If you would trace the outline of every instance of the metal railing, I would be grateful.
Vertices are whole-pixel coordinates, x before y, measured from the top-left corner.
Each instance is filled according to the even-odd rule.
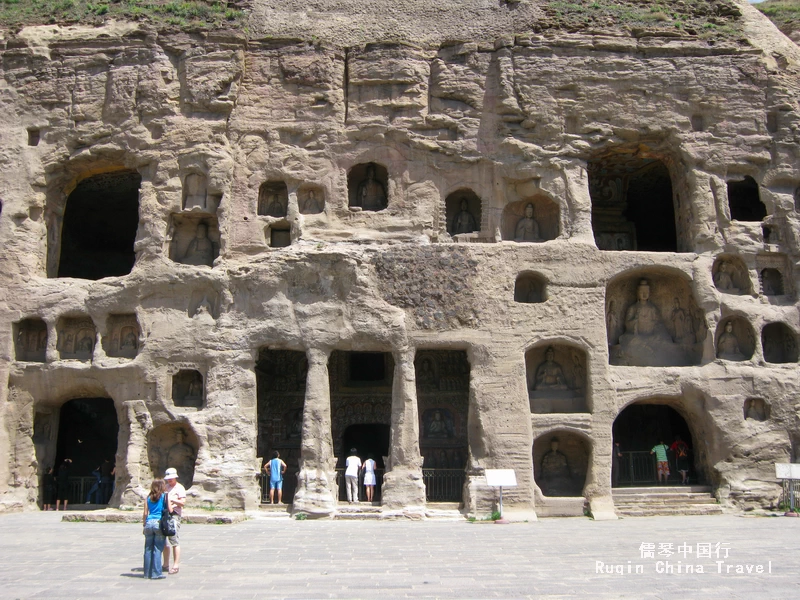
[[[462,498],[465,475],[464,469],[433,469],[423,468],[423,480],[426,490],[426,501],[431,502],[461,502]]]
[[[89,492],[95,484],[97,480],[95,476],[70,476],[68,479],[68,486],[67,499],[69,505],[84,505]],[[40,488],[40,492],[42,504],[48,499],[48,490],[44,489],[43,483]],[[54,488],[51,493],[54,505],[57,498],[57,482],[53,481]],[[102,491],[102,487],[91,500],[94,505],[96,498]]]
[[[619,460],[619,472],[613,474],[613,485],[631,485],[658,482],[657,473],[656,456],[648,451],[628,451],[622,452],[622,456]],[[670,474],[667,481],[677,483],[681,482],[681,476],[677,468],[676,459],[672,452],[668,454]],[[692,470],[693,460],[692,453],[690,449],[688,458],[689,468],[689,476],[692,477]]]
[[[787,510],[797,511],[800,507],[800,480],[785,479],[782,480],[783,494],[783,504]]]
[[[338,501],[342,502],[347,502],[347,494],[345,478],[345,469],[336,469],[336,477],[339,493]],[[383,484],[384,469],[375,469],[376,480],[376,484],[374,492],[373,501],[379,501],[381,497],[382,484]],[[359,472],[358,482],[359,498],[359,502],[366,502],[366,491],[363,482],[364,477],[363,472]]]
[[[297,470],[289,468],[284,475],[283,479],[282,494],[282,504],[291,504],[297,487]],[[262,470],[260,477],[260,482],[261,504],[269,503],[269,492],[270,488],[269,484],[270,476]]]

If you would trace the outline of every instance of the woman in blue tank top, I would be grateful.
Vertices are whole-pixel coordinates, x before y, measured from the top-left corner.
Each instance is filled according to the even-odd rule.
[[[165,492],[165,483],[163,479],[157,479],[152,482],[151,487],[144,506],[143,520],[145,540],[144,559],[144,577],[152,579],[162,579],[167,577],[162,572],[162,555],[166,538],[161,532],[160,521],[165,505],[171,512],[171,505]]]

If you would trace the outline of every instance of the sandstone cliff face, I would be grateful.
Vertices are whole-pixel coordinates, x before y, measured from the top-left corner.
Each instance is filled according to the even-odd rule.
[[[259,349],[305,352],[295,509],[324,515],[336,510],[335,461],[341,451],[333,437],[328,359],[333,350],[391,353],[390,444],[382,499],[387,508],[419,507],[425,503],[420,439],[431,434],[418,404],[417,350],[465,350],[469,363],[468,404],[463,425],[468,448],[463,499],[468,513],[489,511],[495,497],[482,475],[485,468],[515,468],[519,487],[506,491],[506,506],[532,512],[547,500],[534,478],[536,449],[556,435],[582,449],[583,470],[572,474],[597,515],[610,514],[612,426],[625,406],[643,402],[674,407],[689,425],[698,472],[721,497],[745,507],[774,505],[779,495],[772,464],[796,459],[799,440],[797,359],[799,246],[797,49],[742,6],[752,46],[673,39],[557,33],[499,36],[517,17],[492,20],[472,42],[465,24],[421,47],[344,36],[345,44],[250,39],[230,34],[161,34],[129,24],[82,31],[31,27],[2,40],[0,160],[0,278],[0,372],[7,381],[0,395],[0,496],[4,508],[35,508],[41,474],[56,458],[60,406],[74,398],[111,398],[119,421],[114,504],[137,505],[158,466],[153,446],[178,427],[196,457],[189,503],[248,508],[258,503],[259,437]],[[65,252],[66,215],[82,181],[117,172],[140,176],[134,264],[129,274],[93,280],[58,276]],[[655,160],[667,171],[674,206],[675,252],[598,250],[597,207],[614,194],[614,181]],[[641,367],[624,355],[624,321],[644,278],[674,344],[686,344],[688,360]],[[577,410],[532,413],[534,372],[551,344],[562,369],[576,355],[568,384]],[[753,179],[768,216],[749,223],[731,214],[728,182]],[[718,359],[718,324],[735,316],[752,332],[752,352],[735,360]],[[368,162],[385,170],[386,209],[362,210],[356,177]],[[468,188],[478,198],[475,233],[454,234],[451,194]],[[544,283],[543,301],[515,300],[515,283],[528,272]],[[540,244],[514,240],[529,202],[539,220]],[[737,293],[726,292],[715,279],[721,255],[739,266]],[[673,295],[691,323],[688,343],[674,324]],[[784,289],[764,289],[764,270],[776,272]],[[761,332],[776,322],[788,332],[779,340]],[[125,225],[110,217],[104,227],[115,233]],[[466,42],[438,44],[459,34]]]

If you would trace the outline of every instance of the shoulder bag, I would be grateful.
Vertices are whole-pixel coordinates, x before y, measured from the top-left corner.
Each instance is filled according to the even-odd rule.
[[[163,505],[160,523],[160,529],[162,534],[167,537],[176,535],[176,528],[174,520],[168,508],[167,492],[164,492],[162,496],[163,501]]]

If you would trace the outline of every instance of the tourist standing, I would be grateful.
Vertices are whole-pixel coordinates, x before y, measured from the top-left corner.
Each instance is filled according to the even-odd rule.
[[[113,480],[115,472],[115,466],[110,459],[106,457],[99,468],[101,477],[100,486],[100,504],[108,504],[113,490]]]
[[[612,485],[618,485],[619,481],[620,472],[622,459],[623,455],[621,449],[620,442],[615,441],[613,445],[612,462]]]
[[[52,509],[52,505],[55,501],[56,491],[56,481],[53,467],[52,466],[47,469],[43,479],[43,510],[48,511]]]
[[[657,475],[658,483],[662,483],[662,475],[664,483],[666,483],[670,474],[667,453],[669,449],[664,443],[662,439],[660,443],[652,448],[650,453],[655,455],[656,459]]]
[[[69,490],[69,470],[72,460],[67,457],[58,468],[57,477],[56,511],[58,511],[62,501],[63,503],[63,510],[67,510]]]
[[[681,484],[685,485],[688,484],[689,456],[688,457],[689,446],[682,440],[680,435],[677,435],[674,442],[670,446],[670,450],[674,453],[676,460],[676,467],[682,476]]]
[[[346,460],[346,466],[345,477],[347,493],[347,498],[349,503],[358,502],[359,498],[358,480],[359,470],[361,469],[362,463],[359,457],[358,458],[356,448],[351,448],[350,453]]]
[[[151,484],[150,492],[144,504],[143,515],[143,532],[145,537],[143,577],[151,579],[163,579],[167,576],[163,574],[161,557],[165,544],[165,536],[161,533],[160,522],[163,511],[171,509],[165,489],[165,482],[161,479],[156,479]]]
[[[174,536],[167,537],[166,544],[163,549],[163,569],[167,570],[169,574],[178,574],[180,566],[181,551],[179,541],[182,512],[186,499],[186,489],[177,481],[178,477],[176,468],[168,468],[165,473],[164,479],[166,484],[166,492],[171,514],[172,513],[176,532]],[[170,549],[171,547],[173,557],[172,568],[170,568]]]
[[[376,476],[375,471],[376,467],[376,463],[373,458],[373,454],[369,454],[363,465],[364,475],[364,483],[367,501],[371,503],[373,500],[376,483]]]
[[[274,503],[275,490],[277,489],[278,495],[278,504],[282,503],[282,493],[283,477],[287,467],[286,463],[281,459],[278,451],[273,451],[273,457],[264,467],[265,472],[269,474],[270,479],[269,483],[270,487],[269,495],[270,501],[270,505]]]

